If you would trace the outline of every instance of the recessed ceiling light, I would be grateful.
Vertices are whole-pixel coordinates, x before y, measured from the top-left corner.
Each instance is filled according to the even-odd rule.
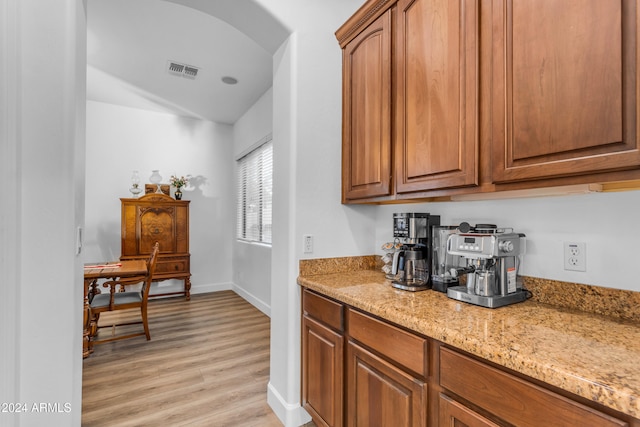
[[[228,76],[224,76],[221,80],[225,83],[231,85],[237,84],[238,82],[238,80],[236,78]]]

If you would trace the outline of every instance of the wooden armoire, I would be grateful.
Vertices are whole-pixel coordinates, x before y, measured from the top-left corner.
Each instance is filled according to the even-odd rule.
[[[159,242],[160,251],[153,280],[158,281],[170,279],[184,280],[184,291],[159,294],[155,294],[151,296],[160,296],[180,294],[184,294],[188,301],[190,297],[190,275],[189,230],[189,201],[181,200],[176,200],[167,195],[158,193],[151,193],[138,198],[121,198],[121,255],[120,260],[147,259],[155,242]]]

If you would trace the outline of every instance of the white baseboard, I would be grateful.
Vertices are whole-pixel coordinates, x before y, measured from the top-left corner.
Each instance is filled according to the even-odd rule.
[[[196,285],[192,285],[190,292],[192,294],[198,294],[214,292],[222,291],[227,290],[234,290],[234,284],[230,282],[225,283],[205,284]]]
[[[232,290],[266,315],[270,317],[270,305],[261,300],[237,285],[230,282],[224,283],[193,285],[191,286],[191,294],[198,294],[222,291],[227,290]]]
[[[311,421],[311,418],[304,408],[299,403],[293,404],[286,402],[278,392],[269,381],[267,393],[267,402],[277,416],[284,425],[284,427],[299,427]]]
[[[242,288],[234,284],[232,290],[250,303],[262,312],[267,316],[270,317],[270,305],[267,304]]]
[[[184,282],[171,279],[170,280],[159,282],[153,282],[150,293],[150,297],[160,294],[172,293],[174,292],[179,293],[184,291]],[[234,284],[230,282],[224,282],[222,283],[208,284],[192,285],[190,291],[191,295],[229,290],[233,290]]]

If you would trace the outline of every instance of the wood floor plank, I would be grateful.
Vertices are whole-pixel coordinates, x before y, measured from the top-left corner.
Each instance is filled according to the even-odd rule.
[[[83,363],[83,402],[82,425],[87,427],[114,426],[251,426],[269,427],[282,425],[268,405],[266,399],[269,376],[270,319],[231,290],[207,294],[192,295],[190,302],[180,298],[151,300],[149,307],[151,341],[146,341],[145,336],[96,345],[93,354]],[[102,313],[100,325],[136,318],[137,312],[127,313]],[[135,330],[142,326],[128,326],[115,331],[119,334],[126,330]],[[108,335],[112,332],[110,328],[104,328],[98,333]]]

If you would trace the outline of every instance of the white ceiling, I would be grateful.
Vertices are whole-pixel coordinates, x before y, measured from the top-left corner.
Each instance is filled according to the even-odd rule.
[[[87,0],[87,99],[102,102],[205,119],[221,123],[235,123],[272,84],[272,56],[288,35],[288,30],[271,15],[252,0]],[[190,79],[167,73],[168,60],[199,67],[197,79]],[[220,80],[226,76],[231,76],[239,81],[236,85],[227,85]]]

